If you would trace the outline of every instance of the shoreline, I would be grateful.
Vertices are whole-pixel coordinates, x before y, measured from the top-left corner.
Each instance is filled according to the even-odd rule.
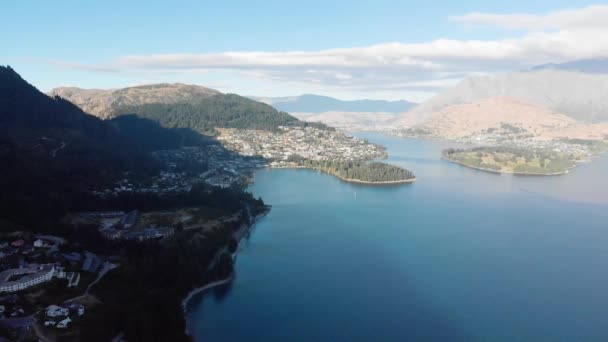
[[[487,169],[485,168],[468,165],[464,163],[442,156],[442,160],[443,159],[452,163],[476,170],[497,174],[508,174],[520,176],[558,176],[568,174],[570,170],[571,170],[577,166],[575,165],[565,170],[560,172],[548,173],[541,173],[523,172],[507,171]]]
[[[182,300],[181,306],[184,317],[186,329],[185,333],[189,336],[189,320],[187,316],[187,305],[196,295],[222,285],[228,284],[233,281],[236,275],[234,268],[231,273],[225,278],[214,281],[199,287],[193,288]],[[272,206],[267,204],[264,211],[254,216],[250,224],[243,224],[241,228],[233,234],[237,239],[239,246],[243,237],[245,237],[250,230],[256,225],[258,219],[267,215],[271,210]],[[232,254],[233,259],[236,259],[239,249],[237,248],[236,252]]]
[[[387,181],[366,181],[355,179],[351,179],[345,178],[336,174],[325,171],[321,169],[307,167],[305,166],[301,166],[295,165],[297,166],[283,166],[273,167],[271,166],[267,168],[274,169],[304,169],[316,171],[335,177],[345,182],[357,184],[368,185],[391,185],[406,184],[415,182],[417,179],[416,177],[408,179],[403,180]]]
[[[214,281],[203,286],[198,288],[196,288],[189,292],[187,296],[182,300],[182,308],[185,314],[186,312],[186,307],[189,301],[197,294],[218,286],[226,284],[231,282],[234,278],[235,276],[233,271],[227,278],[222,279]]]

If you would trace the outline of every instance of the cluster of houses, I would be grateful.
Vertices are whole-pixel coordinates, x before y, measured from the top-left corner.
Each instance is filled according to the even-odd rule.
[[[160,239],[168,237],[174,234],[175,230],[173,227],[159,227],[152,225],[145,227],[141,227],[141,214],[137,209],[126,213],[122,211],[98,212],[94,212],[80,213],[76,214],[76,219],[87,219],[89,223],[97,224],[100,228],[100,232],[106,239],[113,240],[122,240],[141,241],[153,239]]]
[[[102,267],[103,261],[97,254],[84,251],[77,251],[77,248],[59,247],[68,243],[63,239],[58,237],[45,235],[37,235],[33,237],[25,237],[1,243],[3,251],[8,248],[15,249],[0,259],[0,329],[6,329],[10,331],[27,330],[36,322],[34,318],[32,304],[28,298],[29,294],[44,288],[54,279],[65,279],[67,287],[75,287],[80,284],[81,272],[98,273]],[[79,303],[73,302],[68,304],[49,306],[45,311],[45,326],[61,329],[68,328],[74,317],[80,317],[84,315],[85,307]]]
[[[66,263],[71,261],[59,252],[59,247],[67,242],[64,239],[59,237],[47,235],[36,235],[34,239],[29,241],[22,238],[13,241],[9,243],[5,241],[0,244],[0,289],[0,293],[8,293],[20,291],[49,281],[55,278],[66,279],[68,283],[67,287],[73,287],[77,286],[80,280],[80,274],[77,272],[66,272],[64,265],[71,266]]]
[[[44,327],[54,327],[58,329],[65,329],[69,327],[74,317],[80,317],[84,316],[85,312],[85,307],[81,304],[77,302],[70,302],[72,303],[61,305],[51,305],[46,308],[45,313],[46,319],[44,322]]]
[[[58,237],[46,235],[37,235],[34,241],[29,242],[24,239],[18,239],[11,241],[0,241],[0,260],[16,254],[24,255],[28,255],[35,258],[44,254],[52,253],[58,251],[59,246],[65,243],[64,239]]]
[[[274,167],[289,166],[288,160],[290,156],[295,155],[312,160],[369,160],[386,156],[386,151],[382,146],[370,143],[364,139],[350,136],[336,130],[327,130],[314,127],[294,127],[280,126],[276,132],[240,129],[217,129],[220,133],[219,140],[229,149],[245,156],[258,156],[272,161],[269,166]]]

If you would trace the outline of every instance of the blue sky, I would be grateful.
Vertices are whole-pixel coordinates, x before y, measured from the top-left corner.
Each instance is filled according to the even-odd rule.
[[[301,1],[176,1],[163,3],[151,1],[23,1],[3,2],[0,18],[2,37],[1,63],[11,65],[29,81],[44,91],[62,85],[108,88],[155,82],[182,82],[199,84],[246,95],[281,96],[315,92],[345,98],[399,98],[422,99],[470,74],[517,70],[538,62],[561,61],[574,58],[605,56],[602,47],[591,51],[573,48],[573,41],[590,30],[594,36],[606,33],[599,17],[607,7],[598,2],[574,1],[512,1],[506,2],[468,1]],[[579,18],[579,23],[569,21],[573,17]]]

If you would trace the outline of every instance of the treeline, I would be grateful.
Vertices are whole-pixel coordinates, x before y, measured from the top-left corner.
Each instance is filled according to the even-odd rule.
[[[329,160],[319,161],[306,159],[296,155],[292,155],[287,161],[296,163],[301,166],[322,171],[339,177],[346,180],[353,180],[372,183],[377,182],[394,182],[410,180],[415,178],[414,174],[409,170],[397,166],[379,162],[353,161],[341,161]]]
[[[123,242],[119,248],[123,260],[121,267],[107,274],[100,283],[95,286],[92,293],[103,303],[88,313],[79,341],[107,341],[122,331],[126,341],[190,341],[189,337],[185,334],[185,321],[181,303],[184,298],[192,289],[229,276],[234,271],[231,253],[235,252],[238,244],[233,235],[243,224],[250,224],[253,217],[242,215],[239,221],[226,222],[217,228],[204,230],[200,229],[178,230],[175,235],[165,240],[140,243]],[[254,199],[250,196],[245,198],[235,193],[231,206],[244,213],[251,211],[252,216],[266,210],[263,201]]]
[[[320,124],[305,123],[287,113],[279,111],[266,104],[233,94],[217,94],[192,103],[186,103],[166,104],[158,103],[124,106],[119,106],[113,110],[113,115],[118,116],[128,114],[136,114],[141,117],[151,119],[160,123],[165,128],[188,128],[203,134],[212,135],[216,134],[214,128],[224,128],[253,129],[273,131],[279,126],[310,125],[321,127],[326,127]]]

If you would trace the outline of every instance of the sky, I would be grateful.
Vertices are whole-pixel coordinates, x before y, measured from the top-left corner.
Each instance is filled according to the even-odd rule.
[[[536,1],[393,1],[385,0],[363,1],[286,1],[112,1],[52,1],[8,0],[3,2],[0,14],[0,65],[9,65],[40,90],[47,91],[59,86],[75,86],[85,88],[117,88],[151,83],[176,82],[204,85],[221,91],[251,96],[289,96],[311,93],[346,99],[377,99],[422,101],[469,76],[524,70],[539,64],[580,59],[608,57],[608,2],[546,0]]]

